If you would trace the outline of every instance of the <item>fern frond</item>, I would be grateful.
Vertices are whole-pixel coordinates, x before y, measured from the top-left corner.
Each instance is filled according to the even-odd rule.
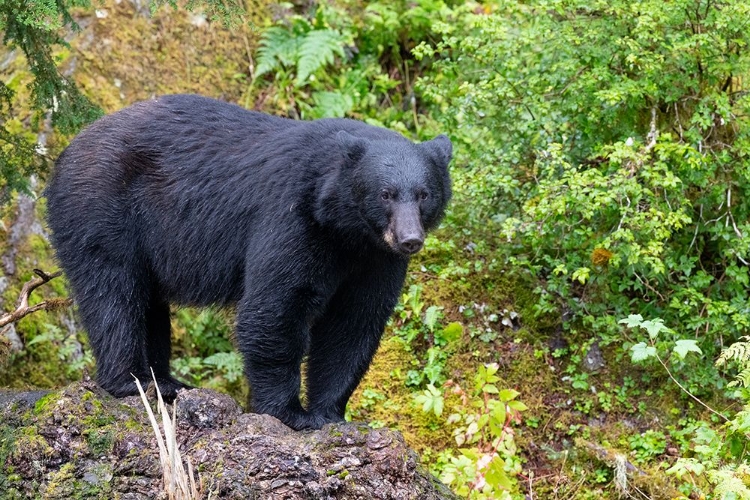
[[[325,65],[332,63],[336,54],[342,57],[344,56],[344,51],[343,46],[344,40],[341,34],[336,31],[328,29],[314,30],[307,33],[299,47],[297,66],[297,72],[296,85],[302,85],[306,82],[310,75]]]
[[[718,366],[724,365],[731,361],[735,361],[739,363],[743,366],[750,364],[750,336],[744,336],[739,339],[741,340],[731,344],[728,348],[724,349],[715,364]]]
[[[714,484],[714,489],[713,493],[719,498],[727,498],[726,494],[733,493],[733,498],[746,499],[750,499],[750,491],[744,483],[741,476],[741,472],[735,471],[733,467],[728,467],[724,466],[717,470],[713,470],[708,472],[709,481]]]
[[[729,382],[728,386],[733,387],[737,386],[750,387],[750,367],[744,367],[736,376],[734,381]]]
[[[320,91],[312,93],[312,98],[315,106],[312,113],[313,118],[340,118],[345,116],[352,108],[354,104],[352,97],[339,91]]]
[[[256,78],[279,67],[279,64],[286,66],[291,66],[295,64],[300,44],[302,39],[298,37],[286,29],[280,26],[274,26],[265,30],[261,38],[258,50],[257,64],[255,74]]]

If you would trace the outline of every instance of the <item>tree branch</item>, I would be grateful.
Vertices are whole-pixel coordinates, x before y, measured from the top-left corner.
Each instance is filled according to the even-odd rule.
[[[31,293],[40,286],[61,275],[63,271],[58,271],[49,275],[43,271],[38,269],[33,269],[34,273],[38,276],[25,283],[23,286],[16,304],[16,309],[12,312],[0,316],[0,328],[4,327],[19,320],[32,313],[41,310],[50,310],[68,306],[72,303],[72,299],[52,299],[41,302],[29,307],[29,298]],[[5,334],[5,328],[0,333]]]

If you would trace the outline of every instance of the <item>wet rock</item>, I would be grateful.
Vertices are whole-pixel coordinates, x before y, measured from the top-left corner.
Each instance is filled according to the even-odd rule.
[[[239,405],[227,396],[205,389],[179,392],[176,401],[177,441],[184,460],[188,459],[200,475],[205,495],[212,498],[241,499],[253,498],[324,499],[431,499],[455,498],[450,491],[421,468],[417,455],[407,447],[401,434],[387,429],[371,429],[365,425],[352,423],[329,425],[318,431],[295,432],[271,416],[242,413]],[[91,498],[164,499],[158,448],[144,409],[136,396],[119,400],[110,397],[89,380],[52,393],[0,391],[0,454],[0,498],[69,498],[72,492],[85,491]]]
[[[583,360],[583,367],[586,371],[593,372],[599,371],[601,369],[605,366],[605,362],[604,357],[598,342],[594,342],[589,348]]]
[[[185,424],[200,428],[213,428],[232,423],[243,411],[235,400],[227,395],[204,389],[182,390],[175,401],[177,419],[181,424]]]

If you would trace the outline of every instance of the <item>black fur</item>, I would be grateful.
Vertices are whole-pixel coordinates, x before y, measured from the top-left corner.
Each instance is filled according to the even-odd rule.
[[[447,167],[451,157],[451,143],[443,136],[417,146],[397,133],[350,120],[295,121],[266,115],[200,96],[176,95],[143,102],[103,118],[81,133],[60,156],[46,192],[54,247],[71,284],[97,360],[97,380],[104,389],[119,397],[137,393],[132,375],[149,381],[152,366],[162,391],[170,398],[184,385],[170,376],[170,301],[186,305],[237,304],[236,342],[245,360],[255,411],[274,415],[294,429],[314,428],[343,418],[346,403],[369,366],[404,281],[409,255],[421,248],[424,232],[437,226],[451,193]],[[300,404],[300,362],[308,353],[307,410]]]

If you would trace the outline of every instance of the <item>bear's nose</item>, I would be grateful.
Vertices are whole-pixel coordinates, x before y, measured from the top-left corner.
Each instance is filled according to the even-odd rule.
[[[423,244],[423,239],[416,236],[412,236],[407,238],[400,243],[400,247],[401,251],[407,254],[413,254],[417,252],[422,248]]]

